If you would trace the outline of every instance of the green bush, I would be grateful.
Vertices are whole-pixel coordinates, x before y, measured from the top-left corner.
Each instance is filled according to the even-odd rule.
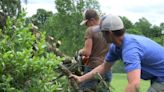
[[[46,45],[45,44],[45,36],[44,38],[45,33],[41,33],[41,38],[37,41],[35,37],[29,30],[32,26],[30,24],[26,24],[25,22],[24,13],[22,13],[20,18],[16,19],[8,18],[7,23],[7,25],[4,31],[5,32],[0,31],[0,92],[28,92],[50,92],[58,90],[61,87],[59,83],[51,83],[50,81],[55,78],[56,75],[57,77],[57,73],[54,72],[54,68],[56,68],[58,63],[61,61],[61,58],[56,57],[54,54],[45,52]],[[36,42],[35,44],[39,50],[35,51],[33,49],[33,45],[35,41]],[[34,54],[33,56],[31,55]]]

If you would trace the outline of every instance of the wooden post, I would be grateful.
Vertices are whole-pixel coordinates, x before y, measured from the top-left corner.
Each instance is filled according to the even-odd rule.
[[[162,37],[162,44],[164,47],[164,30],[161,31]]]

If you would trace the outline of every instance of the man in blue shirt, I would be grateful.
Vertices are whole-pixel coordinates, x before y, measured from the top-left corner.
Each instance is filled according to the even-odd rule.
[[[123,62],[125,66],[125,70],[127,73],[128,84],[126,88],[125,87],[125,92],[136,92],[139,87],[140,83],[140,78],[144,79],[145,80],[151,80],[151,85],[149,89],[148,88],[148,92],[164,92],[164,48],[155,42],[148,38],[141,36],[126,34],[124,33],[125,31],[123,23],[120,17],[113,15],[109,15],[105,17],[101,20],[100,27],[104,37],[108,43],[112,43],[111,47],[110,45],[110,50],[106,56],[105,62],[90,72],[84,75],[79,77],[80,76],[72,75],[72,76],[76,81],[80,83],[87,80],[93,78],[94,74],[98,72],[102,74],[106,71],[110,69],[115,62],[116,60],[121,59]]]

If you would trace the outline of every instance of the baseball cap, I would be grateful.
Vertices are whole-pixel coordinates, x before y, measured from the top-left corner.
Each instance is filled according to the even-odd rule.
[[[114,31],[119,30],[124,28],[123,22],[120,17],[115,15],[110,14],[106,16],[101,19],[100,28],[101,31],[105,31],[109,30],[110,31]]]
[[[98,15],[96,11],[91,9],[89,9],[84,12],[84,16],[83,20],[80,24],[80,25],[84,25],[87,21],[93,18],[98,17]]]

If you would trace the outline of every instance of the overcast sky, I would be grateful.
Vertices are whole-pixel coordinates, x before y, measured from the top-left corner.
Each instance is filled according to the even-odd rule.
[[[153,24],[158,25],[162,22],[164,22],[164,0],[98,0],[100,4],[101,11],[107,14],[109,13],[122,16],[126,16],[129,19],[134,23],[137,21],[138,21],[139,18],[144,17],[149,20],[150,23]],[[27,8],[27,16],[30,16],[36,13],[36,10],[39,8],[43,8],[43,9],[55,12],[56,11],[55,8],[54,0],[28,0],[28,4],[27,5],[23,4],[23,6]]]

